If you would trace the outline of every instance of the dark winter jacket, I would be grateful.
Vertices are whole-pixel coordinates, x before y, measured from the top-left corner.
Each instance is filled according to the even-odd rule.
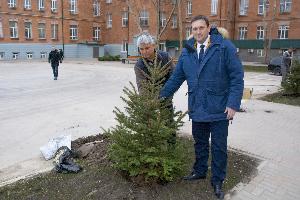
[[[55,66],[59,66],[59,63],[62,62],[60,54],[57,50],[52,50],[49,54],[48,60],[49,64],[51,61],[51,65]]]
[[[216,28],[212,28],[210,32],[210,45],[205,52],[201,63],[199,63],[197,52],[194,46],[195,42],[194,38],[190,39],[187,43],[181,54],[175,70],[170,78],[162,89],[161,93],[161,97],[168,97],[174,94],[178,90],[182,83],[186,80],[188,85],[188,105],[189,115],[191,119],[197,122],[204,122],[225,120],[228,114],[224,113],[226,106],[235,110],[239,110],[243,91],[244,83],[243,79],[244,75],[242,65],[237,55],[236,47],[228,40],[223,38]]]
[[[147,79],[147,78],[144,73],[149,74],[148,70],[145,64],[144,63],[142,58],[139,58],[134,68],[136,76],[136,81],[139,92],[141,89],[142,81]],[[167,74],[163,83],[164,84],[170,77],[175,67],[172,61],[170,62],[171,59],[167,52],[164,52],[159,50],[158,53],[158,59],[157,57],[158,62],[162,61],[161,67],[162,65],[162,67],[167,64],[168,64],[170,69],[169,73]],[[154,64],[152,63],[151,62],[151,61],[146,60],[147,62],[150,66]],[[169,65],[168,63],[169,62]]]

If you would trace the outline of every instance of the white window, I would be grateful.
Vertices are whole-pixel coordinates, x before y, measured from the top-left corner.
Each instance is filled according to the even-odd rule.
[[[11,8],[16,8],[16,0],[8,0],[8,7]]]
[[[38,0],[38,10],[40,11],[45,9],[45,0]]]
[[[248,11],[249,4],[249,0],[240,0],[240,4],[239,11],[240,15],[247,15]]]
[[[187,15],[192,15],[192,2],[193,1],[189,0],[187,2]]]
[[[217,15],[218,0],[211,0],[211,15]]]
[[[239,40],[243,40],[247,39],[247,27],[239,27]]]
[[[189,28],[186,28],[186,39],[190,39],[189,38],[191,35],[191,27],[187,27]]]
[[[78,25],[70,25],[70,39],[73,40],[77,40],[78,38]]]
[[[57,0],[51,0],[51,11],[53,12],[57,12]]]
[[[24,0],[24,9],[31,9],[31,0]]]
[[[128,25],[128,12],[126,11],[122,13],[122,27],[127,27]]]
[[[18,38],[18,25],[16,21],[11,21],[9,22],[10,32],[10,38]]]
[[[100,2],[97,0],[95,0],[93,3],[93,12],[94,16],[100,16]]]
[[[41,52],[40,54],[40,58],[47,58],[47,52]]]
[[[25,53],[27,54],[27,59],[32,59],[33,58],[33,54],[34,53],[30,52]]]
[[[3,28],[2,21],[0,21],[0,38],[3,38],[4,37],[3,32]]]
[[[12,55],[12,59],[16,59],[14,60],[18,59],[19,53],[17,52],[13,52]]]
[[[112,28],[112,14],[108,13],[110,14],[107,14],[107,28]]]
[[[51,24],[51,39],[55,40],[58,39],[58,24]]]
[[[292,2],[291,0],[280,0],[280,13],[289,12],[291,12]]]
[[[289,26],[285,25],[281,25],[280,27],[279,25],[278,34],[278,38],[281,39],[288,39],[288,36]]]
[[[106,0],[106,3],[112,3],[112,0]]]
[[[175,5],[177,2],[177,0],[172,0],[172,5]]]
[[[77,14],[78,9],[77,6],[78,8],[78,4],[77,0],[70,0],[70,13],[73,14]]]
[[[127,51],[128,53],[128,43],[125,41],[123,41],[122,44],[122,51]]]
[[[257,39],[264,39],[264,27],[262,26],[257,26]]]
[[[166,44],[164,43],[159,43],[159,50],[166,51]]]
[[[5,55],[5,52],[0,52],[0,60],[3,60]]]
[[[161,12],[160,15],[160,27],[164,27],[166,25],[166,21],[167,21],[165,13]]]
[[[269,6],[269,1],[265,0],[259,0],[258,7],[258,14],[260,15],[264,15],[264,13],[268,10],[266,10]]]
[[[260,57],[264,57],[264,50],[262,49],[257,49],[257,56]]]
[[[100,40],[100,27],[93,27],[93,40],[98,41]]]
[[[32,23],[30,22],[26,22],[24,23],[25,31],[25,39],[32,39]]]
[[[177,23],[177,15],[174,14],[172,17],[172,28],[177,28],[178,24]]]
[[[142,10],[140,13],[139,19],[140,23],[140,26],[148,26],[149,24],[149,12],[145,10]]]
[[[39,23],[38,26],[39,39],[45,39],[46,38],[45,33],[45,23]]]

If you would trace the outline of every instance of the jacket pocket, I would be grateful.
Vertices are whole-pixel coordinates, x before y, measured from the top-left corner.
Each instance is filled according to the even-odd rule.
[[[195,101],[195,95],[193,91],[194,90],[189,90],[188,93],[188,112],[189,114],[193,113],[194,109],[193,109]]]
[[[206,99],[207,109],[208,113],[213,114],[219,113],[223,113],[225,110],[228,97],[228,90],[219,91],[213,90],[208,88],[207,90],[206,88]]]

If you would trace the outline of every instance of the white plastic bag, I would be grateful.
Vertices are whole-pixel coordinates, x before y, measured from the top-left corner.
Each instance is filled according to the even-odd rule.
[[[55,138],[50,139],[48,143],[40,148],[40,150],[45,159],[48,160],[54,157],[55,154],[58,149],[63,146],[67,146],[70,150],[71,148],[71,135],[62,135]]]

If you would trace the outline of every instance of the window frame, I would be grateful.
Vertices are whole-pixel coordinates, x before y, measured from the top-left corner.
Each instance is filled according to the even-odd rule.
[[[70,8],[69,13],[70,11],[70,14],[74,15],[78,14],[78,1],[76,0],[69,0]]]
[[[107,21],[106,22],[107,26],[105,27],[109,28],[112,28],[112,13],[108,13],[107,16]]]
[[[218,13],[218,0],[211,0],[211,15],[217,15]]]
[[[8,7],[11,8],[16,8],[17,6],[17,0],[9,0],[8,3]]]
[[[256,31],[257,35],[256,33],[256,39],[261,40],[263,40],[265,37],[265,33],[264,26],[257,26],[257,30],[256,28],[257,32]]]
[[[101,37],[101,30],[100,26],[94,26],[93,29],[93,40],[96,41],[100,41]]]
[[[58,40],[58,23],[51,23],[51,39],[54,40]]]
[[[249,4],[249,0],[240,0],[239,13],[240,16],[247,16],[248,14]]]
[[[192,14],[192,2],[193,1],[189,0],[187,2],[187,16],[193,15]]]
[[[24,0],[24,9],[29,10],[31,9],[32,3],[31,5],[31,0]]]
[[[69,28],[70,38],[70,40],[78,40],[78,25],[76,24],[71,24]]]
[[[149,25],[149,12],[147,10],[143,10],[141,11],[140,12],[139,19],[139,23],[141,27],[148,27]]]
[[[29,40],[33,39],[32,30],[32,22],[24,22],[24,36],[26,40]],[[29,27],[26,26],[29,25]]]
[[[279,4],[280,13],[287,13],[291,12],[292,8],[292,0],[280,0],[280,6]],[[287,9],[288,7],[289,4],[289,9]]]
[[[100,4],[101,3],[97,0],[94,0],[93,3],[93,15],[96,16],[100,16],[101,11],[100,8],[101,10]]]
[[[166,16],[167,15],[163,12],[160,12],[160,27],[164,27],[165,26],[167,21]]]
[[[0,38],[4,38],[3,25],[2,20],[0,20]]]
[[[46,39],[46,23],[39,22],[38,25],[38,35],[39,39]],[[43,25],[43,27],[39,26],[42,25]],[[41,37],[42,34],[44,37]]]
[[[16,21],[9,21],[10,38],[12,39],[16,39],[19,38],[18,29],[18,22]],[[12,28],[11,23],[14,23],[15,27],[14,25]]]
[[[38,10],[41,11],[45,10],[45,0],[38,0]]]
[[[278,39],[288,39],[289,25],[280,25],[278,29]]]
[[[57,0],[51,0],[51,12],[53,13],[57,13],[58,11],[57,4]]]
[[[127,27],[128,25],[128,18],[129,14],[128,11],[123,11],[122,14],[122,27]]]
[[[173,14],[172,17],[172,28],[174,29],[178,28],[178,25],[177,14]],[[175,20],[174,21],[174,19],[175,19]]]
[[[239,27],[239,34],[238,37],[239,35],[239,40],[246,40],[247,38],[248,27],[246,26],[243,26]]]

